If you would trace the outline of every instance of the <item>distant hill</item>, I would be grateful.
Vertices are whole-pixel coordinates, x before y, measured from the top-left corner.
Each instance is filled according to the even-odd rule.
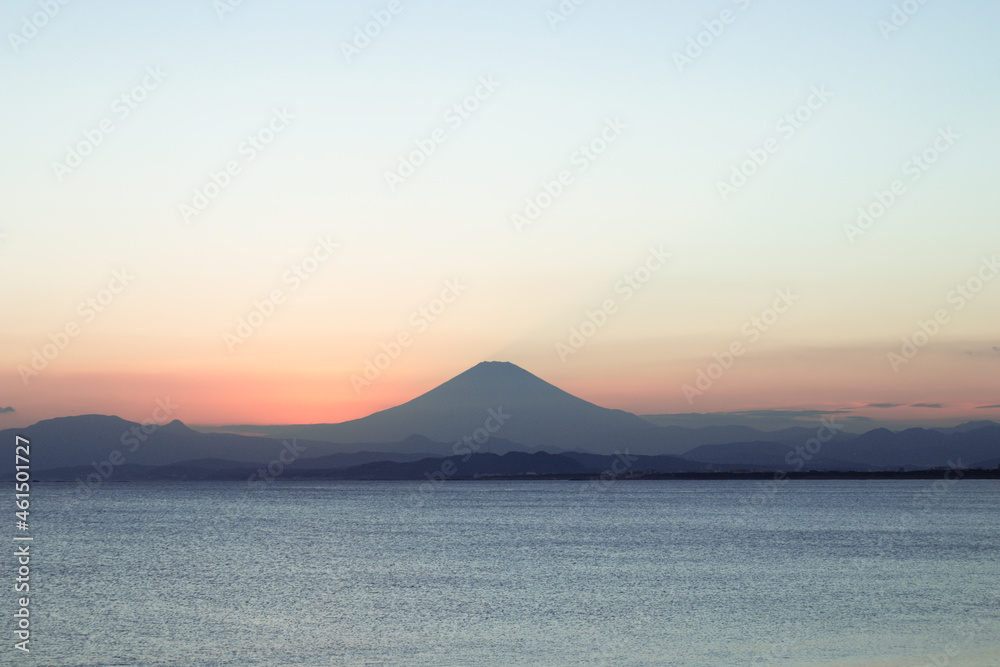
[[[436,442],[418,435],[387,443],[335,443],[294,439],[294,449],[288,450],[282,439],[224,433],[202,433],[189,428],[177,420],[154,428],[112,416],[85,415],[45,420],[28,427],[0,431],[0,439],[12,443],[16,434],[28,438],[31,444],[31,473],[41,479],[76,479],[102,469],[112,472],[115,479],[237,479],[246,471],[251,471],[280,458],[286,471],[335,470],[373,463],[392,462],[405,463],[427,458],[455,455],[456,442]],[[483,443],[458,449],[459,454],[474,453],[500,455],[532,448],[498,437],[491,437]],[[14,459],[0,458],[0,477],[11,478],[14,472]]]
[[[675,426],[660,427],[662,437],[673,446],[664,450],[676,454],[683,454],[695,447],[706,445],[716,445],[736,443],[765,442],[780,443],[789,446],[803,443],[816,436],[819,424],[814,428],[794,427],[768,432],[745,426],[711,426],[699,428],[690,428]],[[859,436],[839,430],[833,437],[833,441],[847,441]]]
[[[258,466],[277,459],[286,448],[280,439],[220,433],[203,433],[193,430],[176,420],[155,428],[106,415],[84,415],[45,420],[28,427],[0,431],[0,440],[13,443],[15,435],[25,436],[31,443],[30,458],[31,472],[85,466],[92,472],[98,467],[112,467],[119,473],[128,466],[155,467],[190,461],[201,461],[200,468],[213,459]],[[402,443],[387,443],[385,448],[407,450],[400,453],[389,451],[365,453],[362,446],[295,440],[295,461],[307,468],[313,458],[323,457],[319,464],[326,467],[340,467],[378,460],[396,459],[409,460],[426,456],[452,454],[453,444],[434,443],[425,439],[410,439]],[[0,457],[0,477],[9,478],[14,473],[14,457]]]
[[[488,475],[564,474],[577,474],[589,472],[587,468],[569,456],[544,453],[509,452],[503,455],[491,454],[475,454],[467,458],[459,456],[443,458],[430,458],[407,463],[391,462],[376,462],[348,468],[339,472],[343,477],[349,479],[386,479],[416,480],[478,477]]]
[[[728,444],[703,445],[686,452],[684,456],[688,460],[719,465],[725,465],[752,470],[850,470],[863,471],[872,468],[868,464],[834,458],[822,450],[815,455],[805,453],[808,457],[799,453],[787,443],[767,442],[740,442]]]
[[[968,466],[978,462],[1000,457],[1000,425],[991,422],[971,428],[956,427],[945,432],[933,429],[914,428],[899,432],[877,429],[865,433],[850,441],[832,443],[823,450],[824,455],[856,461],[880,468],[890,468],[894,466],[930,467],[947,466],[950,461]]]
[[[797,469],[802,459],[802,469],[833,470],[880,470],[900,468],[917,469],[949,466],[950,462],[970,467],[981,462],[988,463],[1000,456],[1000,426],[992,422],[978,422],[971,428],[958,427],[946,430],[914,428],[899,432],[893,432],[886,429],[875,429],[850,439],[834,440],[824,444],[814,453],[797,451],[807,440],[801,441],[790,447],[788,443],[758,442],[702,446],[685,452],[684,457],[691,460],[731,464],[742,463],[750,466],[777,469]]]
[[[948,434],[959,433],[963,433],[993,426],[1000,426],[1000,424],[989,420],[978,420],[968,422],[949,428],[939,428],[931,429],[939,432]]]
[[[244,461],[271,460],[280,450],[280,441],[219,433],[205,434],[191,430],[178,420],[153,428],[152,424],[144,430],[142,425],[113,416],[97,415],[85,415],[45,420],[25,428],[0,431],[0,438],[12,442],[15,434],[25,436],[31,441],[31,470],[37,471],[46,469],[103,462],[117,450],[124,463],[136,465],[162,465],[184,460],[217,457]],[[0,461],[0,474],[7,474],[13,470],[13,457],[3,457]]]
[[[709,467],[701,463],[670,455],[636,455],[626,454],[622,456],[611,456],[567,451],[564,455],[578,461],[587,469],[595,473],[614,472],[634,472],[653,471],[663,473],[688,472],[696,472],[705,471]]]

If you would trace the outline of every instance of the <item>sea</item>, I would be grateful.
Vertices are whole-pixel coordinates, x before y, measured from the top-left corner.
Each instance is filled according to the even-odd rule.
[[[490,481],[358,482],[354,481],[192,482],[106,482],[88,490],[75,483],[31,484],[29,653],[16,649],[15,547],[4,559],[2,609],[5,630],[0,665],[678,665],[943,667],[1000,665],[1000,482],[956,479],[944,474],[935,480],[601,481]]]

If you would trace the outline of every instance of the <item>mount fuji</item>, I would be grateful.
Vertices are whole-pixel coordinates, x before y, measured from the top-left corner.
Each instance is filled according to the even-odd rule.
[[[437,442],[456,442],[486,427],[499,437],[531,448],[549,451],[570,450],[610,453],[630,447],[634,451],[664,444],[664,430],[631,413],[599,406],[574,396],[509,362],[488,361],[480,363],[422,395],[402,404],[359,419],[339,423],[284,426],[228,426],[227,430],[278,437],[290,437],[341,443],[396,443],[416,434]]]

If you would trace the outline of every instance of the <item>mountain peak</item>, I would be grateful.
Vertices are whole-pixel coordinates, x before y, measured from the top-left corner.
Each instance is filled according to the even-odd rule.
[[[513,363],[505,361],[482,361],[456,377],[472,373],[478,374],[487,373],[491,374],[510,373],[518,373],[535,376],[529,372]]]
[[[986,420],[976,420],[963,423],[956,426],[949,430],[953,432],[961,433],[986,428],[996,427],[998,426],[997,422]]]
[[[457,442],[470,437],[495,437],[529,448],[551,447],[564,450],[586,448],[609,452],[636,445],[654,436],[657,428],[633,414],[599,406],[572,395],[511,362],[505,361],[483,361],[409,401],[357,420],[337,424],[305,426],[300,432],[302,437],[338,442],[398,442],[414,434],[419,434],[435,443]]]
[[[430,401],[440,405],[462,406],[482,405],[499,401],[508,403],[535,400],[570,400],[585,403],[582,399],[573,396],[513,363],[504,361],[483,361],[408,403],[422,403]]]
[[[174,419],[168,423],[162,425],[161,428],[168,429],[172,431],[185,433],[190,432],[195,432],[191,428],[178,419]]]

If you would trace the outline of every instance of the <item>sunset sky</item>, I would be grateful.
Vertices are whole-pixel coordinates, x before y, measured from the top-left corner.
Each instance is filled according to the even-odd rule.
[[[58,2],[11,0],[0,9],[3,160],[0,164],[0,428],[85,412],[146,419],[164,397],[179,405],[175,416],[190,424],[334,422],[359,417],[413,398],[483,360],[506,360],[596,404],[645,414],[835,408],[891,421],[1000,419],[1000,279],[997,189],[1000,93],[1000,5],[992,1],[910,4],[911,16],[888,0],[804,3],[787,0],[586,2],[562,17],[558,0],[492,3],[221,0]]]

